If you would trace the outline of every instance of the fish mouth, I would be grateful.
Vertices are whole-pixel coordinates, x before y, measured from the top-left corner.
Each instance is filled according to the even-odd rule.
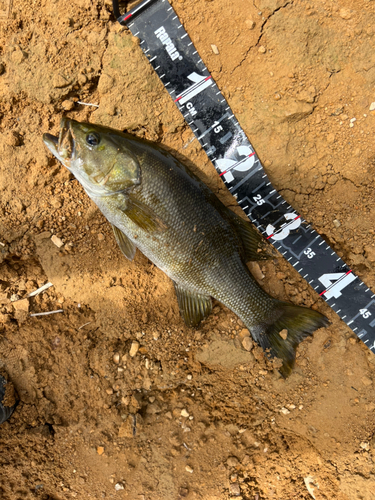
[[[68,169],[70,166],[70,162],[74,159],[75,153],[75,143],[74,136],[72,130],[72,120],[64,117],[61,121],[60,126],[60,130],[59,137],[54,136],[48,133],[43,134],[43,140],[45,144],[54,156],[56,156]]]
[[[57,143],[57,149],[60,157],[66,160],[73,160],[75,151],[74,142],[75,144],[72,128],[72,123],[70,119],[63,117],[60,124],[60,130],[59,137]]]

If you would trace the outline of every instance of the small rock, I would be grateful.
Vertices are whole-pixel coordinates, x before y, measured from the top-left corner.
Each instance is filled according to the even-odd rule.
[[[179,490],[179,495],[183,498],[188,496],[189,490],[187,488],[181,487]]]
[[[189,414],[186,409],[182,409],[181,412],[181,416],[186,418],[189,417]]]
[[[192,380],[192,375],[190,374],[188,374],[187,377],[188,380]]]
[[[258,52],[262,54],[266,53],[266,48],[263,46],[261,46],[258,48]]]
[[[341,18],[347,20],[351,19],[352,15],[352,11],[350,9],[346,8],[342,8],[341,10],[340,8],[339,14]]]
[[[62,107],[65,111],[69,111],[73,109],[74,107],[74,102],[68,99],[69,100],[64,100],[61,105]]]
[[[29,310],[29,303],[28,299],[22,299],[14,302],[13,301],[13,306],[16,311],[21,311],[28,312]]]
[[[282,339],[283,337],[283,340],[286,340],[287,339],[288,331],[287,329],[284,329],[280,331],[279,334]]]
[[[120,360],[120,355],[119,353],[115,353],[113,356],[113,359],[114,363],[119,364]]]
[[[285,415],[289,414],[290,412],[289,410],[283,407],[282,409],[281,407],[280,413],[281,413]]]
[[[239,463],[238,459],[236,457],[232,456],[227,459],[227,462],[226,462],[229,467],[236,467]]]
[[[115,486],[115,490],[117,491],[124,490],[124,485],[121,483],[116,483]]]
[[[259,281],[263,280],[265,276],[264,275],[261,270],[259,264],[256,262],[249,262],[248,266],[250,271],[257,281]]]
[[[372,102],[370,105],[369,109],[370,111],[374,111],[375,109],[375,102]]]
[[[281,99],[281,95],[279,93],[275,93],[274,96],[274,100],[278,101],[279,100]]]
[[[341,225],[340,221],[336,219],[334,220],[333,221],[333,225],[337,228],[339,228]]]
[[[335,135],[333,133],[329,133],[326,138],[328,143],[331,144],[333,144],[335,141]]]
[[[51,238],[51,241],[59,248],[61,248],[64,244],[62,240],[58,237],[55,235],[54,234]]]
[[[133,341],[131,345],[131,347],[129,353],[130,356],[133,357],[136,355],[139,349],[140,344],[136,341]]]
[[[104,452],[104,448],[103,446],[99,446],[98,445],[97,450],[98,455],[102,455]]]
[[[101,233],[98,234],[98,239],[99,241],[103,241],[105,238],[103,234]]]
[[[254,29],[255,25],[255,23],[252,19],[249,19],[245,20],[245,23],[249,30],[250,28],[250,30]]]
[[[188,465],[186,465],[185,470],[190,473],[193,473],[193,468]]]
[[[239,496],[241,492],[240,490],[239,483],[235,482],[233,483],[231,483],[229,487],[230,492],[232,495]]]
[[[63,88],[69,85],[70,83],[64,76],[58,73],[56,73],[53,78],[53,87],[56,88]]]
[[[211,43],[211,47],[214,54],[219,55],[219,51],[217,46],[212,44]]]
[[[366,376],[363,376],[361,379],[362,384],[367,387],[371,385],[372,385],[372,380]]]
[[[361,442],[360,447],[365,450],[368,451],[369,451],[370,447],[369,443],[367,442]]]
[[[243,338],[242,343],[243,348],[247,351],[249,351],[251,350],[253,346],[253,342],[251,340],[249,336],[247,336]]]
[[[107,390],[106,388],[106,392],[108,395],[112,395],[114,391],[113,390],[112,388],[108,388]]]
[[[238,333],[240,339],[242,340],[246,337],[249,337],[250,335],[250,333],[248,329],[244,328],[239,332],[239,335]]]

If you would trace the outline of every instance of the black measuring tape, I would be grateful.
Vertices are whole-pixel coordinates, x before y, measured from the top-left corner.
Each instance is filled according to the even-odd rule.
[[[310,225],[291,207],[273,187],[262,166],[258,157],[223,96],[208,71],[170,3],[166,0],[144,0],[124,15],[120,15],[117,0],[113,0],[115,14],[121,24],[127,26],[140,41],[141,48],[229,190],[251,221],[285,258],[344,321],[371,351],[375,353],[375,295],[354,273]]]

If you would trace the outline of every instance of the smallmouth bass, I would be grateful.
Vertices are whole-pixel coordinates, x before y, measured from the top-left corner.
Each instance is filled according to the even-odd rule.
[[[212,296],[233,311],[244,323],[253,337],[271,357],[279,357],[283,363],[280,370],[284,377],[289,375],[295,362],[295,353],[298,343],[319,328],[328,325],[328,319],[317,311],[274,299],[259,286],[245,265],[247,261],[259,259],[258,247],[262,237],[252,225],[224,206],[212,191],[182,163],[157,144],[103,126],[62,118],[59,138],[44,133],[43,140],[49,149],[76,178],[113,227],[115,238],[125,256],[132,261],[137,248],[172,279],[182,317],[188,326],[195,326],[212,311]]]

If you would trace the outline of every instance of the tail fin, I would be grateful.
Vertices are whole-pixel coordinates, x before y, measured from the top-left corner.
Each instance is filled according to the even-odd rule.
[[[317,311],[303,307],[293,305],[286,302],[277,301],[275,314],[279,316],[273,323],[269,324],[264,323],[254,328],[251,328],[251,332],[258,341],[263,349],[269,353],[270,357],[275,357],[279,358],[284,362],[279,372],[285,377],[289,376],[295,363],[296,349],[299,343],[308,336],[310,336],[318,328],[327,326],[329,322],[327,318]]]

